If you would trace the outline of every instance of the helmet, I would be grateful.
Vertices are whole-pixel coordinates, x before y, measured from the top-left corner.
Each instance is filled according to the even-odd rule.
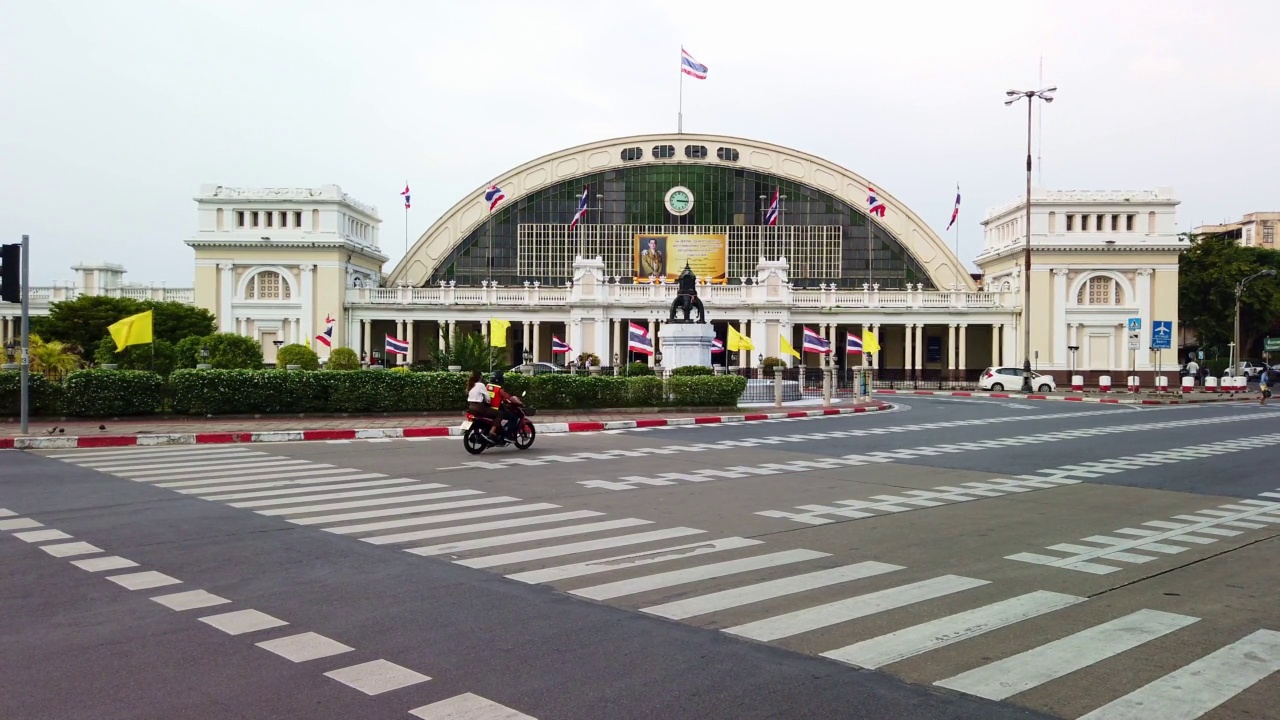
[[[504,379],[504,371],[498,370],[493,373],[492,379],[492,383],[496,385],[501,385]]]

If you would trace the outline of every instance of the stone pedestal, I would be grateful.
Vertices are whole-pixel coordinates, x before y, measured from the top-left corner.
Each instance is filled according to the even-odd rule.
[[[659,334],[663,356],[662,366],[669,369],[692,365],[711,367],[711,352],[715,334],[712,325],[697,323],[664,323]]]

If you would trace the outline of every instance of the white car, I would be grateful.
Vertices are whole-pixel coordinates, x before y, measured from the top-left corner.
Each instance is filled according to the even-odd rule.
[[[983,391],[1020,391],[1023,385],[1023,369],[1016,367],[989,367],[983,372],[979,384],[979,389]],[[1056,384],[1053,377],[1032,372],[1031,377],[1031,384],[1034,392],[1045,393],[1056,391]]]

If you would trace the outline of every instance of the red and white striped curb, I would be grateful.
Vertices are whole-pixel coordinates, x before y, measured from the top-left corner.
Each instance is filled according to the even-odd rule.
[[[1168,405],[1216,403],[1251,400],[1248,396],[1237,398],[1235,394],[1201,399],[1176,398],[1162,399],[1128,398],[1120,396],[1054,396],[1042,394],[1031,394],[967,391],[899,390],[886,390],[873,390],[876,395],[910,395],[972,397],[1031,400],[1137,405]]]
[[[462,434],[459,426],[357,429],[326,429],[249,432],[172,433],[166,434],[35,437],[0,438],[0,448],[25,450],[141,446],[245,443],[436,437],[456,436]],[[827,408],[821,410],[665,419],[659,418],[601,422],[538,423],[538,434],[553,434],[690,425],[721,424],[783,419],[807,418],[862,413],[887,409],[892,405],[874,400],[872,405],[849,408]]]

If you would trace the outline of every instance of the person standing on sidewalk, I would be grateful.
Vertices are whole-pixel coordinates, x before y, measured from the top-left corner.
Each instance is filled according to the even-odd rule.
[[[1260,392],[1259,404],[1264,407],[1272,394],[1271,388],[1277,375],[1276,371],[1269,366],[1264,365],[1258,373],[1258,377]]]
[[[1197,362],[1193,359],[1186,364],[1184,374],[1191,377],[1196,384],[1198,384],[1200,368]]]

